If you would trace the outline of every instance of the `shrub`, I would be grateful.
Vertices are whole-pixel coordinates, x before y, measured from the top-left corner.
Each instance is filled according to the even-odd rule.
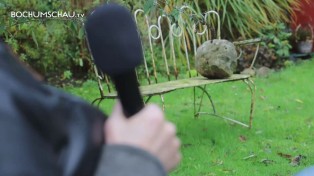
[[[85,9],[72,9],[69,1],[61,1],[25,0],[4,0],[0,5],[0,15],[4,18],[0,18],[0,37],[11,46],[14,52],[18,54],[23,61],[30,65],[43,75],[48,76],[52,74],[57,74],[61,75],[66,71],[77,73],[84,72],[90,68],[91,62],[84,38],[84,29],[82,23],[82,19],[69,20],[65,19],[41,18],[36,19],[28,18],[10,18],[10,11],[40,11],[44,12],[49,11],[74,11],[78,13],[85,13],[87,8]]]
[[[285,61],[287,60],[290,55],[290,51],[291,47],[289,40],[291,34],[288,30],[285,24],[281,23],[277,24],[268,25],[263,28],[262,27],[260,36],[263,40],[257,56],[256,62],[254,66],[258,68],[262,66],[266,66],[266,67],[278,69],[284,66]],[[256,46],[251,45],[247,45],[242,47],[243,53],[243,57],[239,61],[238,72],[243,70],[244,68],[248,68],[252,62],[256,51]]]
[[[284,59],[288,58],[290,54],[290,50],[292,47],[289,42],[289,37],[290,39],[291,33],[289,32],[287,32],[287,28],[286,28],[285,24],[281,23],[277,24],[274,24],[266,26],[262,29],[262,33],[261,37],[267,42],[262,42],[262,46],[263,45],[271,49],[275,52],[277,57],[280,59]]]
[[[300,0],[288,0],[284,1],[268,0],[240,0],[242,1],[234,0],[196,0],[192,1],[182,0],[157,0],[159,1],[152,0],[148,0],[145,6],[149,11],[156,7],[160,9],[165,13],[173,15],[177,11],[178,7],[184,5],[182,4],[187,4],[193,7],[200,14],[210,10],[215,10],[220,14],[222,21],[222,27],[224,38],[229,39],[236,39],[241,36],[242,38],[246,38],[256,36],[261,33],[260,29],[264,26],[271,25],[272,23],[283,22],[290,22],[290,17],[288,16],[294,15],[293,8],[297,9],[300,5]],[[215,19],[211,19],[213,20],[208,25],[212,24],[216,24]],[[306,1],[310,2],[309,0]]]

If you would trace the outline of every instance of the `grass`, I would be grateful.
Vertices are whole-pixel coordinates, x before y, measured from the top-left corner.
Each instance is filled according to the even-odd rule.
[[[314,113],[313,109],[314,105],[314,59],[295,66],[292,66],[282,71],[274,73],[267,78],[254,78],[257,88],[255,118],[253,124],[253,129],[249,130],[239,126],[211,116],[202,116],[197,119],[193,119],[193,89],[178,90],[165,95],[166,110],[165,112],[168,119],[177,125],[178,134],[182,142],[182,147],[183,159],[180,165],[170,176],[219,176],[223,175],[246,176],[284,176],[293,175],[304,168],[314,164]],[[221,84],[213,85],[207,88],[214,100],[219,113],[225,116],[236,117],[241,120],[247,120],[249,111],[249,91],[243,83],[239,82]],[[98,90],[94,82],[86,82],[83,87],[77,88],[67,88],[66,90],[72,93],[80,96],[89,101],[91,101],[98,96]],[[301,160],[300,165],[294,167],[289,160],[277,153],[282,153],[294,157],[298,155],[302,155],[306,157]],[[101,104],[101,108],[106,112],[110,112],[114,102],[113,100],[107,100]],[[211,111],[209,101],[204,102],[203,110]],[[160,104],[159,97],[155,97],[150,101]],[[251,155],[255,157],[243,159]]]

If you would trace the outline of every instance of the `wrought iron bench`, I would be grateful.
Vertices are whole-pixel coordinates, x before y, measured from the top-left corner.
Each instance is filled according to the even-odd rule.
[[[213,11],[209,11],[204,14],[204,16],[196,13],[193,9],[188,6],[181,7],[178,23],[172,23],[169,17],[163,15],[158,17],[156,23],[158,24],[152,24],[152,20],[140,9],[136,10],[134,14],[134,18],[137,24],[142,16],[142,21],[145,25],[146,29],[141,29],[140,33],[143,40],[146,31],[147,33],[148,46],[144,46],[146,42],[143,42],[143,52],[147,47],[150,52],[144,54],[144,65],[142,71],[144,70],[144,74],[137,70],[137,74],[138,78],[142,76],[147,83],[142,83],[140,87],[141,93],[143,97],[146,97],[145,103],[149,102],[153,96],[159,95],[161,99],[163,109],[165,109],[164,96],[166,93],[180,89],[189,88],[193,88],[194,96],[194,116],[197,117],[202,114],[209,114],[232,122],[248,128],[252,127],[255,99],[255,85],[248,75],[235,74],[226,79],[215,79],[213,80],[197,75],[191,66],[192,58],[196,55],[197,46],[203,41],[209,40],[210,32],[208,25],[200,25],[188,23],[184,17],[184,13],[188,12],[189,16],[196,15],[200,15],[206,22],[209,17],[212,14],[216,15],[218,23],[217,32],[218,39],[220,39],[220,18],[217,12]],[[212,99],[206,88],[207,85],[219,83],[231,82],[234,81],[243,81],[249,88],[251,95],[251,100],[249,118],[248,122],[244,123],[237,120],[226,117],[220,116],[217,113]],[[111,89],[111,84],[109,78],[98,71],[97,67],[94,67],[95,73],[97,77],[100,94],[99,98],[96,99],[91,103],[99,105],[104,99],[113,99],[117,98],[117,93]],[[186,74],[180,74],[178,64],[178,57],[174,47],[178,47],[181,52],[183,49],[184,63],[182,63],[182,57],[181,60],[181,64],[186,66]],[[204,96],[206,96],[210,101],[213,113],[201,112],[201,109]],[[160,83],[157,75],[160,71],[156,66],[158,62],[162,62],[165,67],[164,77],[168,80]],[[234,42],[235,46],[254,43],[259,43],[259,38],[250,40]],[[196,89],[200,89],[202,91],[199,106],[196,105]],[[161,50],[162,59],[158,58],[156,60],[156,49],[158,45]],[[164,37],[163,27],[164,23],[163,19],[166,21],[165,28],[167,29],[168,37]],[[190,38],[193,46],[187,41]],[[107,91],[105,92],[103,87],[107,87]],[[142,82],[143,82],[143,79],[138,79]],[[187,78],[183,77],[188,74]],[[104,81],[106,85],[102,85]]]

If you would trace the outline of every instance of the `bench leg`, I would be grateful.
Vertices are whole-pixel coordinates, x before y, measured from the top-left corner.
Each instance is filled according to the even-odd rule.
[[[160,94],[160,96],[162,103],[162,110],[165,111],[165,105],[164,98],[163,94]],[[149,96],[144,102],[146,105],[148,103],[153,96]]]
[[[246,86],[248,86],[251,93],[251,100],[250,109],[249,124],[249,128],[252,128],[253,118],[253,116],[255,108],[255,99],[256,87],[254,81],[252,79],[248,78],[249,79],[243,81],[248,85]]]
[[[99,107],[101,102],[104,100],[105,100],[105,98],[101,98],[98,103],[97,106],[98,107]]]
[[[246,124],[242,122],[235,120],[234,119],[218,115],[216,112],[216,110],[212,99],[209,93],[207,92],[206,87],[207,86],[202,87],[198,86],[197,88],[201,89],[202,90],[202,94],[198,110],[196,110],[196,87],[193,88],[194,94],[194,113],[195,117],[198,117],[203,114],[210,115],[221,118],[225,120],[230,121],[234,123],[250,129],[252,128],[253,118],[254,111],[255,107],[255,95],[256,87],[252,79],[248,78],[248,79],[243,80],[244,82],[248,87],[250,91],[251,95],[250,113],[249,120],[249,124]],[[213,113],[205,112],[200,112],[204,95],[208,95],[207,96],[211,103],[213,111]]]
[[[164,98],[163,94],[160,94],[160,96],[162,103],[162,110],[165,111],[165,105]]]
[[[105,98],[99,97],[101,98],[96,98],[98,99],[93,100],[91,104],[93,105],[97,104],[96,103],[98,104],[95,106],[99,107],[100,102]],[[98,102],[99,103],[97,103],[97,102]]]
[[[153,96],[149,96],[144,102],[144,104],[147,104],[150,100],[152,97]]]
[[[99,98],[98,98],[94,100],[93,100],[91,104],[96,106],[99,108],[101,102],[107,98],[101,97]],[[97,105],[96,104],[97,102]]]
[[[213,114],[216,114],[216,111],[214,103],[210,95],[206,89],[206,84],[204,87],[198,86],[193,88],[194,96],[194,117],[197,118],[198,118],[201,112],[200,111],[202,106],[204,95],[206,95],[208,99],[209,99],[213,110]],[[198,110],[196,110],[196,88],[197,88],[201,89],[202,93],[199,105]]]

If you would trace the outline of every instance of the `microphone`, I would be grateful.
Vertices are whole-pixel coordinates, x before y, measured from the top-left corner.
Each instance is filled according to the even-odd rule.
[[[144,104],[138,87],[139,85],[136,77],[135,68],[143,62],[143,55],[140,38],[133,17],[127,9],[117,4],[105,4],[95,9],[88,17],[85,25],[90,49],[96,65],[102,72],[110,76],[114,83],[126,117],[130,117],[140,111],[144,106]]]

